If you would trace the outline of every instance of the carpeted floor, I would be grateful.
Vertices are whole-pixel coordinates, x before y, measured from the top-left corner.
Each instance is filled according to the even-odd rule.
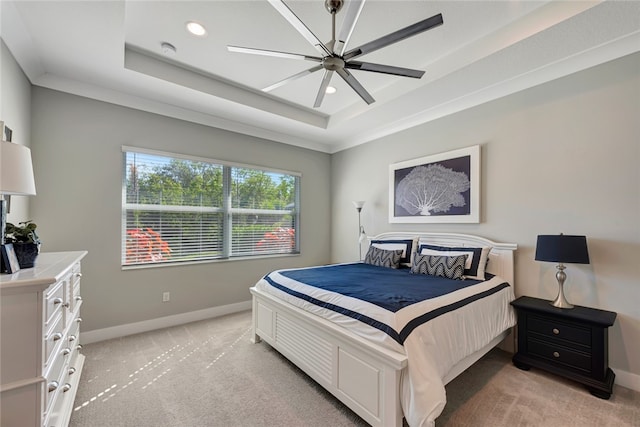
[[[271,426],[367,426],[364,422],[266,344],[250,344],[250,312],[244,312],[213,319],[83,346],[86,360],[70,423],[71,427],[130,426],[140,427]],[[436,422],[436,427],[455,426],[491,427],[540,426],[550,427],[581,426],[640,426],[640,393],[616,386],[611,400],[603,400],[592,396],[582,386],[533,369],[528,372],[519,370],[510,363],[510,355],[500,350],[494,350],[447,386],[448,405]]]

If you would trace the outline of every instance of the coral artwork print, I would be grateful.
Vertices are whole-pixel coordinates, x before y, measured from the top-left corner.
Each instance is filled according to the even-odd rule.
[[[449,212],[452,207],[464,207],[468,205],[463,193],[469,190],[470,186],[469,176],[463,172],[459,172],[436,163],[415,167],[399,183],[396,190],[396,203],[406,210],[410,215],[429,215]]]

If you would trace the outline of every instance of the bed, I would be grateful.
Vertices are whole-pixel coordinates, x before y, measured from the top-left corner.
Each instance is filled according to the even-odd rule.
[[[262,278],[251,289],[253,304],[253,342],[265,341],[282,354],[372,426],[403,426],[403,417],[411,427],[432,426],[446,404],[445,385],[506,338],[515,323],[515,315],[509,303],[514,299],[514,244],[494,242],[481,237],[466,234],[393,232],[371,237],[366,262],[340,264],[274,271]],[[455,260],[443,275],[458,274],[461,261],[464,268],[464,280],[451,280],[418,273],[417,261]],[[400,262],[400,268],[391,269],[371,259],[380,254]],[[438,285],[423,285],[423,280],[437,280]],[[393,290],[382,296],[384,289]],[[366,296],[356,293],[359,288]],[[401,282],[406,287],[399,291]]]

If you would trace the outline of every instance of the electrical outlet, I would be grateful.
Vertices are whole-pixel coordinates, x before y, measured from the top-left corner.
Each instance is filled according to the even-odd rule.
[[[165,302],[169,302],[170,300],[170,292],[164,292],[162,297],[162,301]]]

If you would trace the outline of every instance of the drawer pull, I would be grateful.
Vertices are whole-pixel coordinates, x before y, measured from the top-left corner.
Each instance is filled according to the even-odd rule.
[[[70,335],[68,341],[71,342],[75,341],[76,340],[76,336],[74,335]]]
[[[58,297],[54,299],[53,302],[54,305],[61,304],[63,301],[63,299],[59,297]]]
[[[76,295],[75,300],[79,302],[80,301],[82,301],[82,297],[81,296],[77,296]]]
[[[71,307],[70,306],[70,303],[68,302],[66,303],[64,303],[63,306],[67,308]]]
[[[553,351],[553,355],[555,358],[559,358],[560,356],[559,352],[555,351],[554,353]]]
[[[65,393],[71,389],[71,385],[69,383],[65,383],[63,387],[62,388],[62,392]]]
[[[553,328],[553,332],[556,336],[557,335],[561,332],[556,328]]]
[[[83,321],[81,317],[78,317],[75,321],[78,323],[82,322]]]
[[[64,356],[66,356],[70,354],[71,352],[70,348],[66,348],[62,350],[61,354]]]
[[[69,376],[70,375],[73,375],[76,371],[77,370],[73,367],[70,367],[68,371]]]
[[[82,276],[82,273],[80,272],[79,272],[74,275],[79,278],[83,277]]]
[[[64,335],[60,332],[54,333],[52,337],[53,341],[57,341],[61,339],[63,336]]]
[[[59,384],[57,381],[53,381],[48,384],[48,392],[52,392],[56,390],[58,388]]]
[[[80,344],[76,346],[76,350],[81,350],[83,346]]]

